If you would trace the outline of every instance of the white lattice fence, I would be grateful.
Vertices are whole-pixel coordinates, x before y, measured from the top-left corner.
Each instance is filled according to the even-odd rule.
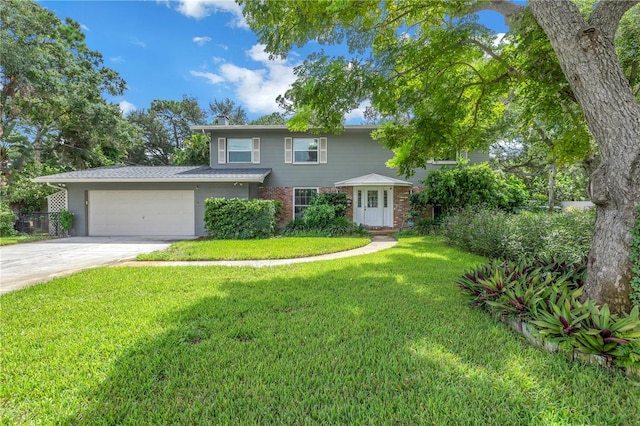
[[[68,209],[67,198],[67,191],[64,190],[53,194],[47,197],[48,203],[48,211],[50,214],[49,227],[49,235],[57,235],[59,231],[59,215],[52,215],[51,213],[60,213],[60,212]]]

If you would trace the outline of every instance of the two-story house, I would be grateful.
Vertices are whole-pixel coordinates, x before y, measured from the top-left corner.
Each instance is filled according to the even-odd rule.
[[[412,191],[419,190],[427,172],[455,162],[451,161],[435,162],[420,170],[409,180],[399,178],[396,171],[385,164],[394,154],[369,136],[376,127],[366,126],[347,126],[341,135],[290,132],[285,126],[213,125],[192,127],[192,131],[208,133],[211,137],[210,164],[201,166],[115,166],[63,173],[40,177],[33,180],[60,186],[66,194],[66,208],[74,214],[74,224],[70,234],[78,236],[138,235],[206,236],[204,225],[204,200],[211,197],[275,199],[283,203],[279,226],[301,214],[316,192],[338,191],[346,193],[350,204],[348,215],[354,222],[371,227],[399,228],[406,225],[405,218],[409,208],[408,197]],[[468,157],[473,164],[488,159],[486,154],[472,153]]]

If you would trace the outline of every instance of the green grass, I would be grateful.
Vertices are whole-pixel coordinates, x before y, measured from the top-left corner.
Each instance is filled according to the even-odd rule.
[[[251,260],[295,258],[343,251],[363,246],[370,243],[371,239],[361,237],[341,238],[305,237],[279,238],[251,240],[203,240],[183,241],[175,243],[165,250],[137,256],[137,260],[168,261],[226,260]]]
[[[34,241],[39,241],[46,240],[54,238],[47,235],[19,235],[17,236],[0,236],[0,246],[31,242]]]
[[[528,346],[523,338],[479,310],[470,309],[452,281],[467,268],[483,259],[447,247],[438,238],[402,238],[396,247],[366,256],[272,268],[179,267],[105,268],[94,269],[2,296],[0,410],[3,424],[453,424],[521,425],[526,424],[636,424],[640,414],[640,386],[619,373],[573,362]]]

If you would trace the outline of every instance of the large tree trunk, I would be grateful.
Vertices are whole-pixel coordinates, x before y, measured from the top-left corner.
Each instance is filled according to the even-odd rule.
[[[629,282],[632,276],[629,245],[635,217],[635,207],[640,205],[640,107],[623,73],[614,49],[613,40],[620,17],[637,1],[600,0],[586,24],[574,3],[569,0],[529,0],[532,13],[551,41],[565,75],[583,109],[587,123],[599,146],[601,163],[591,176],[589,196],[596,206],[597,217],[589,259],[587,282],[585,288],[585,295],[601,304],[607,303],[614,312],[629,311],[631,307]]]

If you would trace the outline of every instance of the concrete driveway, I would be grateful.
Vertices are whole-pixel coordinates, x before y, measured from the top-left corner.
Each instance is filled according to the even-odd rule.
[[[150,252],[166,248],[173,242],[186,239],[192,239],[192,237],[71,237],[67,238],[4,246],[0,246],[0,294],[2,294],[57,277],[70,274],[88,268],[110,264],[134,258],[137,254]]]

